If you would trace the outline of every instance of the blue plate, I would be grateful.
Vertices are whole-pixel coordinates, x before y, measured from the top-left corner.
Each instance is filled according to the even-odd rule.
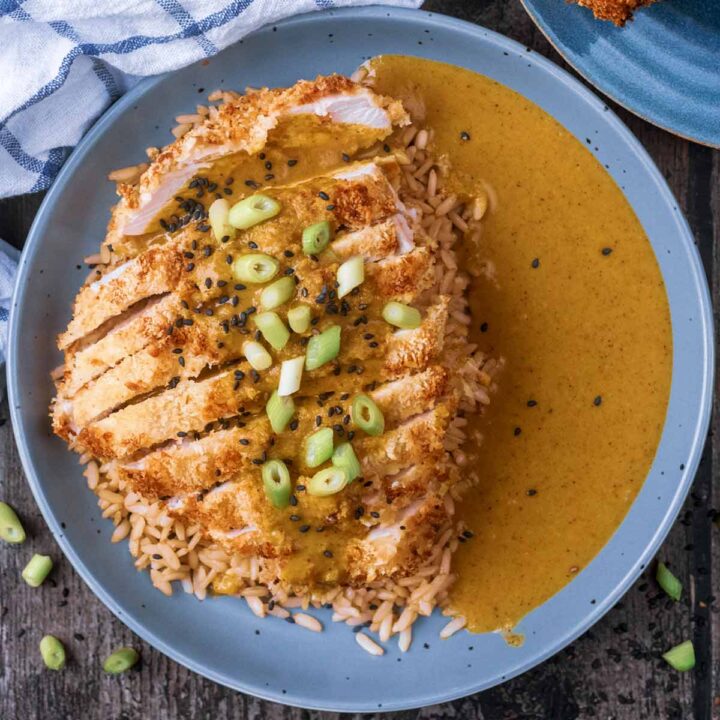
[[[595,20],[590,10],[561,0],[522,0],[526,9],[538,26],[564,58],[593,85],[631,111],[652,123],[683,137],[720,148],[720,4],[715,0],[665,0],[636,12],[633,20],[621,29],[606,21]]]
[[[541,662],[582,633],[616,602],[652,557],[676,517],[695,473],[708,423],[713,361],[712,324],[707,285],[690,232],[662,177],[635,138],[605,106],[567,73],[508,39],[473,25],[421,12],[367,8],[303,16],[260,31],[208,62],[144,83],[120,100],[94,127],[67,162],[40,209],[23,253],[11,324],[8,373],[13,425],[25,470],[38,503],[60,546],[83,578],[108,607],[135,632],[180,663],[220,683],[265,698],[307,707],[348,711],[395,710],[438,703],[488,688]],[[173,117],[185,111],[217,86],[282,85],[330,71],[350,72],[368,56],[388,52],[414,54],[462,65],[495,78],[542,106],[582,141],[590,134],[597,139],[597,156],[623,188],[650,238],[664,276],[671,307],[674,342],[674,376],[666,425],[652,470],[621,527],[598,556],[572,583],[527,617],[518,629],[527,636],[523,648],[510,648],[498,634],[471,636],[462,632],[443,642],[437,638],[445,619],[437,615],[419,622],[411,651],[401,656],[393,642],[384,658],[371,657],[359,649],[349,628],[331,623],[328,612],[319,613],[327,631],[318,635],[273,619],[258,621],[240,601],[225,597],[200,603],[181,592],[169,599],[153,589],[146,574],[136,572],[125,546],[110,544],[111,526],[101,519],[93,494],[87,491],[75,457],[49,432],[47,407],[52,393],[49,372],[60,360],[53,339],[69,320],[71,303],[84,273],[74,269],[78,259],[96,250],[116,195],[106,173],[141,158],[142,148],[165,144]]]

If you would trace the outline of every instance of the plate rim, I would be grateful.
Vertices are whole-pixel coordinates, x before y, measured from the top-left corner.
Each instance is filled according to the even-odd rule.
[[[559,39],[535,8],[532,0],[520,0],[524,10],[552,47],[566,63],[599,93],[601,93],[618,105],[642,120],[662,130],[687,141],[712,149],[720,149],[720,138],[716,143],[708,139],[703,139],[689,135],[672,126],[653,118],[645,111],[632,107],[628,100],[621,99],[615,93],[604,87],[591,77],[590,73],[581,67],[570,54],[565,52]],[[609,22],[611,21],[596,20],[596,22]]]
[[[62,532],[43,490],[26,442],[19,405],[20,393],[17,370],[19,341],[18,290],[27,278],[29,253],[40,237],[44,217],[51,214],[55,196],[60,192],[66,177],[85,159],[87,146],[119,115],[170,73],[166,73],[140,82],[106,111],[80,141],[64,165],[43,201],[29,231],[19,264],[9,323],[7,370],[9,402],[13,431],[21,462],[36,503],[61,550],[90,589],[119,620],[142,639],[167,656],[199,675],[230,688],[265,700],[308,709],[341,712],[378,712],[377,707],[330,705],[318,698],[311,703],[298,704],[301,699],[267,690],[258,686],[245,684],[214,670],[207,670],[191,657],[167,644],[144,622],[126,614],[110,594],[103,589]],[[621,581],[576,624],[497,682],[469,684],[432,697],[383,705],[382,712],[419,708],[431,703],[449,702],[505,682],[539,665],[564,648],[596,623],[626,592],[655,553],[674,523],[693,482],[700,460],[710,420],[714,371],[714,332],[709,290],[702,263],[686,218],[679,210],[675,215],[681,243],[687,252],[702,312],[705,369],[702,401],[684,474],[668,504],[661,523],[639,557],[630,565]],[[526,49],[522,44],[483,26],[434,12],[386,6],[367,6],[356,8],[342,8],[306,13],[264,26],[255,32],[261,32],[269,26],[284,26],[322,21],[324,17],[345,16],[376,18],[387,17],[413,20],[421,15],[428,22],[491,41],[507,50],[524,53]],[[659,170],[641,143],[615,113],[611,109],[604,114],[616,132],[634,147],[639,161],[654,180],[660,197],[670,206],[676,206],[677,202]],[[536,52],[533,60],[556,80],[571,88],[584,100],[602,108],[606,107],[600,98],[566,70]],[[604,545],[591,563],[603,552]]]

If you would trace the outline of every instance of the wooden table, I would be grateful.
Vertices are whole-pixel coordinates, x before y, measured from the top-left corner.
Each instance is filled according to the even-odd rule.
[[[4,402],[0,409],[0,497],[17,508],[30,535],[23,552],[0,543],[0,718],[4,720],[60,719],[77,720],[164,720],[168,718],[262,718],[295,720],[337,716],[288,708],[241,695],[210,682],[174,663],[132,635],[90,592],[54,544],[23,477]],[[691,497],[660,553],[688,589],[677,606],[662,594],[650,573],[645,573],[608,615],[582,637],[545,664],[500,687],[454,703],[394,714],[393,718],[459,718],[537,720],[566,720],[588,718],[647,720],[720,718],[720,565],[710,559],[720,557],[720,532],[712,521],[720,507],[720,484],[712,485],[720,447],[711,432]],[[694,231],[714,296],[717,292],[720,266],[720,152],[671,136],[610,103],[651,154],[673,190]],[[518,0],[433,0],[425,8],[467,19],[504,33],[559,63],[565,65],[524,12]],[[20,248],[42,198],[41,194],[0,201],[0,235]],[[100,660],[119,645],[132,643],[142,651],[142,668],[116,679],[102,673]],[[42,667],[36,645],[44,632],[53,632],[65,641],[72,661],[64,673],[51,673]],[[31,551],[51,553],[57,567],[41,591],[32,590],[20,580],[21,566]],[[698,664],[692,673],[678,674],[658,659],[662,651],[688,637],[694,640]]]

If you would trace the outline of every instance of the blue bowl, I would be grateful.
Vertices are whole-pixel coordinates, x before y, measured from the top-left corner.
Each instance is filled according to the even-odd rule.
[[[633,20],[621,29],[608,22],[595,20],[590,10],[561,0],[522,0],[526,9],[540,29],[565,59],[593,85],[628,109],[652,123],[683,137],[720,148],[720,4],[715,0],[664,0],[656,5],[636,12]]]
[[[8,374],[13,424],[25,471],[40,508],[63,551],[96,594],[130,628],[170,657],[217,682],[264,698],[306,707],[347,711],[397,710],[442,702],[491,687],[542,662],[592,625],[616,602],[651,559],[679,511],[697,467],[709,419],[713,358],[711,311],[705,278],[687,225],[663,179],[639,143],[603,103],[562,70],[511,41],[477,26],[422,12],[366,8],[302,16],[259,31],[210,61],[141,84],[116,104],[87,135],[66,164],[39,211],[23,253],[11,322]],[[331,623],[327,612],[319,613],[327,631],[318,635],[273,619],[261,622],[240,602],[228,597],[199,602],[181,592],[168,599],[153,589],[146,574],[136,572],[125,546],[109,544],[112,528],[100,518],[94,495],[86,489],[75,457],[50,433],[47,409],[52,393],[49,371],[61,361],[54,344],[55,334],[65,327],[83,273],[74,269],[78,259],[95,250],[104,232],[115,189],[105,178],[108,171],[140,159],[143,147],[165,144],[173,117],[191,107],[215,86],[289,85],[299,78],[334,71],[348,73],[369,56],[387,52],[411,54],[458,64],[493,77],[541,106],[581,140],[590,135],[598,139],[596,153],[622,187],[649,236],[664,276],[671,308],[674,340],[673,380],[665,429],[651,472],[624,522],[603,550],[572,583],[524,619],[518,630],[527,636],[523,648],[509,647],[499,634],[469,635],[462,632],[443,642],[437,638],[445,619],[436,615],[417,623],[412,651],[402,656],[392,643],[383,659],[362,653],[348,627]]]

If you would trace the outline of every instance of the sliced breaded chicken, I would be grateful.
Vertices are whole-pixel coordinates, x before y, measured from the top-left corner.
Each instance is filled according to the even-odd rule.
[[[124,234],[135,235],[144,233],[149,223],[162,208],[193,175],[219,157],[237,154],[248,156],[260,153],[267,144],[269,134],[281,124],[295,118],[307,116],[317,117],[319,128],[350,125],[356,137],[357,147],[366,147],[390,134],[394,125],[407,124],[408,118],[400,103],[381,96],[340,76],[318,77],[314,82],[302,81],[291,88],[283,90],[262,90],[225,104],[216,113],[160,153],[141,177],[138,186],[121,186],[122,199],[116,208],[109,228],[108,239],[112,243]],[[318,138],[316,133],[300,134],[295,143],[296,149],[316,145]]]
[[[595,17],[602,20],[608,20],[619,26],[624,26],[626,22],[632,18],[634,12],[639,9],[657,2],[657,0],[574,0],[577,4],[591,9]]]

